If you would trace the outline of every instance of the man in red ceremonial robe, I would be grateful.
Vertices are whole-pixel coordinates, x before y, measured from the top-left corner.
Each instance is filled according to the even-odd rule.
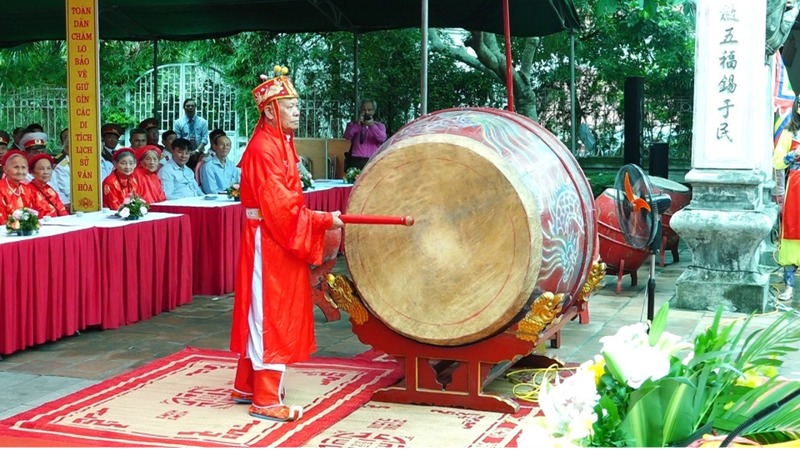
[[[0,225],[5,225],[9,217],[15,210],[26,207],[37,211],[39,218],[43,218],[44,205],[40,204],[37,199],[36,192],[32,187],[25,183],[26,177],[28,174],[28,165],[26,153],[19,150],[11,150],[3,155],[0,161],[5,175],[0,181]]]
[[[232,397],[238,403],[250,403],[249,414],[254,417],[281,422],[296,420],[302,416],[302,407],[283,405],[283,377],[287,364],[307,360],[316,349],[309,264],[319,265],[322,261],[325,230],[343,227],[338,211],[333,213],[312,211],[305,206],[292,132],[299,126],[298,96],[288,77],[279,73],[276,66],[276,77],[271,79],[261,75],[264,82],[252,91],[261,116],[239,164],[242,172],[240,197],[247,216],[242,235],[236,282],[231,341],[231,350],[240,354]]]

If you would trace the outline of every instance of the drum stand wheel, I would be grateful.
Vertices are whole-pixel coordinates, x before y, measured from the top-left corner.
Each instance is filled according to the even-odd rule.
[[[558,346],[559,330],[578,314],[578,308],[574,306],[567,311],[562,311],[558,319],[538,333],[532,335],[521,328],[523,321],[510,325],[506,330],[477,342],[453,347],[432,345],[416,341],[399,334],[387,326],[366,308],[349,280],[342,276],[330,276],[329,281],[331,301],[349,313],[354,334],[364,343],[395,358],[404,372],[404,378],[395,385],[375,391],[371,400],[405,404],[421,404],[463,408],[504,413],[517,413],[520,405],[512,399],[485,392],[485,387],[518,361],[531,354],[540,344],[548,342]]]

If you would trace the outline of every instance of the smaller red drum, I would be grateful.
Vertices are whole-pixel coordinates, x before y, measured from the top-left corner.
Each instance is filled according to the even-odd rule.
[[[670,228],[670,221],[673,214],[687,206],[691,200],[691,191],[687,186],[665,178],[651,176],[650,179],[654,194],[666,194],[670,196],[671,200],[671,207],[661,216],[663,243],[661,250],[661,258],[660,265],[664,267],[664,254],[667,249],[671,250],[674,262],[678,262],[678,252],[679,236]]]
[[[617,189],[607,188],[595,201],[595,214],[597,218],[597,227],[599,239],[599,258],[607,265],[607,274],[616,274],[618,278],[616,290],[617,295],[621,292],[622,275],[629,274],[631,278],[631,285],[636,287],[638,279],[637,271],[647,259],[650,254],[649,249],[639,249],[630,245],[621,231],[616,203]]]

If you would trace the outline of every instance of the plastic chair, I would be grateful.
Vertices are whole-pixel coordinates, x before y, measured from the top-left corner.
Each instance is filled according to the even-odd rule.
[[[199,159],[197,165],[196,165],[194,170],[195,178],[199,186],[201,185],[201,181],[200,170],[204,163],[205,163],[204,159]]]

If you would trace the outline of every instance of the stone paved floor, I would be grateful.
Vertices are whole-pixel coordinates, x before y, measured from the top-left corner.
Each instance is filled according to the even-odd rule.
[[[200,348],[227,349],[232,305],[232,295],[218,297],[195,297],[193,303],[143,322],[113,330],[89,330],[53,343],[44,344],[5,357],[0,363],[0,418],[11,416],[145,364],[189,346]],[[646,264],[639,271],[639,286],[631,287],[629,278],[625,277],[621,294],[615,295],[616,276],[606,276],[605,286],[592,297],[590,304],[590,324],[579,324],[576,320],[564,326],[561,349],[546,349],[544,353],[569,362],[583,362],[600,350],[599,338],[615,332],[620,326],[637,322],[644,319],[645,289],[649,270]],[[316,311],[318,355],[348,357],[370,349],[353,335],[348,320],[326,323],[322,314]],[[711,322],[714,313],[707,311],[690,311],[671,309],[668,331],[688,338],[695,335]],[[685,248],[681,253],[681,262],[656,268],[656,307],[673,297],[675,280],[690,263],[691,256]],[[800,358],[789,358],[782,373],[791,378],[800,379]],[[774,320],[775,314],[765,314],[754,319],[757,323],[764,324]],[[334,272],[342,273],[347,268],[341,260]],[[725,319],[740,318],[743,314],[725,313]],[[671,262],[671,255],[666,255],[667,264]],[[778,283],[777,273],[773,278]]]

